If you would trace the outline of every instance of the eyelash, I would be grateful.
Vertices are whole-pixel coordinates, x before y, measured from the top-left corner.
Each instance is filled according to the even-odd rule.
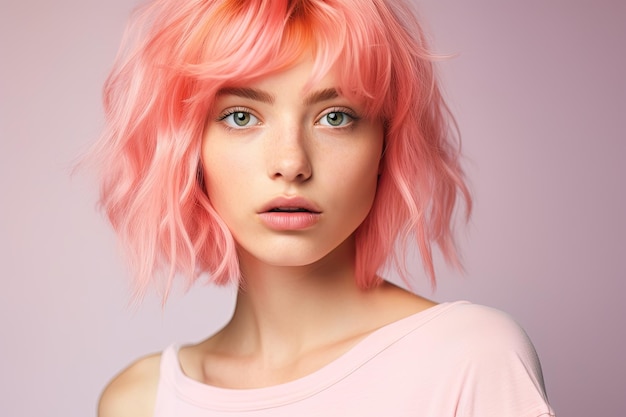
[[[216,119],[217,122],[224,122],[225,119],[237,113],[246,113],[258,120],[260,119],[256,116],[252,110],[244,107],[235,107],[224,110]],[[225,127],[232,130],[244,129],[250,126],[243,126],[239,128],[234,127],[224,123]]]
[[[348,108],[342,107],[333,107],[324,112],[320,118],[314,124],[319,125],[321,120],[326,117],[330,114],[334,113],[338,113],[346,115],[350,119],[347,124],[340,126],[333,126],[334,129],[344,129],[352,127],[354,123],[359,121],[360,117],[352,110]]]
[[[324,112],[315,122],[315,125],[321,125],[320,121],[325,117],[333,113],[339,113],[347,116],[350,120],[344,125],[331,127],[334,129],[345,129],[353,127],[354,123],[359,121],[361,118],[351,109],[343,107],[333,107]],[[258,118],[251,109],[244,107],[234,107],[224,110],[216,119],[217,122],[224,122],[225,119],[237,113],[246,113],[258,120]],[[236,130],[247,128],[251,126],[243,126],[239,128],[234,127],[225,123],[224,124],[227,129]]]

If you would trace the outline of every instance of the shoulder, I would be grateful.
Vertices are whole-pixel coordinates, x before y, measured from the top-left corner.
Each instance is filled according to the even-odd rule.
[[[108,384],[101,396],[98,407],[98,417],[147,417],[152,416],[156,398],[160,369],[160,354],[154,354],[138,360],[120,373]]]
[[[509,314],[494,308],[467,302],[456,302],[451,304],[443,313],[437,323],[440,326],[449,329],[452,337],[477,342],[488,340],[490,345],[497,344],[508,344],[527,343],[528,337],[523,329]]]
[[[508,314],[496,309],[463,301],[441,304],[411,318],[405,326],[399,326],[398,331],[391,336],[398,339],[397,349],[415,360],[414,352],[418,350],[421,357],[428,358],[428,362],[436,369],[443,368],[448,369],[453,373],[457,373],[459,369],[467,369],[496,370],[502,366],[513,367],[518,371],[526,371],[539,376],[540,366],[535,349],[524,329]]]
[[[481,305],[464,302],[452,303],[439,318],[432,323],[436,331],[446,344],[457,350],[461,357],[467,360],[478,361],[484,360],[493,363],[499,358],[503,360],[514,358],[521,360],[530,366],[534,366],[537,361],[535,350],[530,339],[524,329],[508,314],[497,309]]]
[[[466,303],[457,305],[442,317],[447,327],[447,344],[452,347],[446,352],[454,352],[450,357],[454,359],[454,373],[459,380],[461,408],[468,410],[469,415],[493,415],[487,410],[498,410],[499,415],[539,415],[543,413],[552,413],[547,400],[540,362],[532,342],[522,327],[508,314],[493,308],[473,304]]]
[[[443,322],[448,321],[446,334],[447,342],[459,369],[463,369],[465,377],[472,381],[472,389],[477,390],[483,387],[485,391],[500,390],[507,386],[514,392],[520,392],[526,390],[543,394],[543,378],[539,359],[532,343],[526,332],[509,314],[493,308],[469,303],[461,303],[453,307],[443,318]]]

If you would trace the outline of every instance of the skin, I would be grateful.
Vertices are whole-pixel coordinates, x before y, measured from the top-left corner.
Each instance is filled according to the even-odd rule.
[[[361,117],[363,105],[343,98],[332,72],[311,89],[305,89],[313,64],[306,59],[292,68],[244,87],[249,90],[226,90],[219,94],[206,126],[202,154],[207,191],[213,205],[228,226],[236,240],[244,285],[239,292],[233,317],[223,329],[203,342],[181,348],[179,357],[183,371],[192,379],[218,387],[239,389],[265,387],[298,379],[332,362],[378,328],[433,306],[432,302],[387,283],[367,291],[357,288],[354,278],[354,231],[368,214],[375,196],[383,139],[382,122]],[[159,373],[159,354],[138,361],[118,375],[103,392],[99,408],[100,417],[152,416]],[[292,198],[296,196],[314,204],[319,214],[312,225],[294,230],[275,230],[264,222],[260,213],[277,197]]]

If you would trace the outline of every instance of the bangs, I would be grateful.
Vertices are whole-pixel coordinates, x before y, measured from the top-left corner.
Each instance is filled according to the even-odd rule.
[[[219,89],[228,85],[242,85],[285,70],[293,66],[305,57],[310,56],[314,59],[312,74],[305,88],[311,88],[330,71],[335,71],[340,84],[338,88],[346,98],[364,101],[367,115],[379,115],[388,91],[391,77],[391,56],[386,34],[386,29],[375,2],[301,0],[261,0],[244,2],[234,0],[224,2],[218,6],[207,6],[203,20],[212,23],[196,25],[194,35],[190,36],[178,70],[196,84],[195,93],[190,101],[211,102]]]

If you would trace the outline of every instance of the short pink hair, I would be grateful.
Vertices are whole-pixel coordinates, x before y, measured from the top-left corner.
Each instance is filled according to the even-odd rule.
[[[306,53],[313,52],[315,63],[311,83],[333,70],[338,72],[342,94],[366,100],[368,116],[381,118],[385,125],[385,149],[377,193],[371,212],[356,232],[356,277],[359,287],[366,288],[379,284],[378,271],[389,262],[395,264],[404,280],[408,276],[403,258],[410,237],[416,239],[427,275],[435,282],[431,245],[436,242],[448,263],[459,265],[451,227],[458,195],[463,195],[468,215],[471,209],[471,200],[459,162],[459,144],[454,122],[443,100],[433,68],[434,57],[428,50],[423,32],[410,10],[399,0],[154,0],[136,11],[124,37],[122,47],[103,90],[106,128],[91,154],[101,168],[101,203],[127,252],[135,278],[135,298],[141,298],[151,283],[157,283],[165,298],[176,275],[187,277],[187,288],[205,273],[210,283],[225,284],[240,279],[235,243],[226,225],[214,211],[204,190],[200,152],[206,117],[218,90],[228,84],[242,84],[285,69],[295,64]]]

